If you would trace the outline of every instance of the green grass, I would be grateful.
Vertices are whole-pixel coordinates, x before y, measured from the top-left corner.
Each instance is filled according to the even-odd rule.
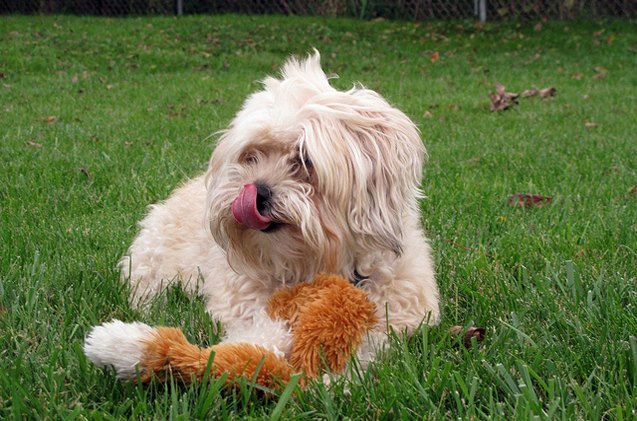
[[[264,418],[269,417],[327,419],[488,418],[635,419],[637,407],[637,197],[631,190],[637,183],[637,33],[634,22],[545,23],[539,32],[530,24],[421,23],[239,16],[124,19],[4,16],[0,26],[0,418]],[[140,386],[116,381],[112,372],[95,369],[82,355],[81,344],[90,327],[113,317],[182,326],[192,340],[204,345],[218,340],[218,328],[206,315],[200,300],[190,300],[177,290],[168,291],[168,304],[157,302],[147,314],[129,308],[126,288],[119,283],[115,263],[125,251],[148,204],[164,198],[177,184],[205,169],[212,145],[210,134],[224,127],[262,76],[275,71],[289,53],[306,54],[314,46],[322,51],[325,69],[340,75],[339,89],[361,80],[404,110],[420,127],[430,155],[423,186],[428,198],[422,201],[423,218],[434,248],[445,309],[441,325],[392,342],[391,351],[352,382],[338,380],[329,388],[319,384],[280,403],[277,396],[262,400],[248,381],[233,391],[221,391],[222,379],[187,387],[171,383]],[[507,112],[490,113],[488,95],[498,81],[512,91],[553,86],[559,91],[553,100],[525,99]],[[448,331],[453,324],[486,326],[486,339],[481,346],[466,351]],[[525,209],[508,207],[506,197],[517,192],[545,194],[554,198],[548,207]],[[433,51],[440,52],[440,60],[431,62]]]

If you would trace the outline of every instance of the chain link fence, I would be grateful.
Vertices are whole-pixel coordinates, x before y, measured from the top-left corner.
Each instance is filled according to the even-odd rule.
[[[0,14],[68,14],[122,16],[135,15],[204,14],[234,13],[247,14],[272,14],[358,17],[364,19],[383,18],[421,21],[426,20],[448,20],[474,18],[483,20],[553,18],[560,19],[583,19],[614,17],[637,17],[637,0],[418,0],[379,1],[371,0],[247,0],[243,1],[223,0],[0,0]]]

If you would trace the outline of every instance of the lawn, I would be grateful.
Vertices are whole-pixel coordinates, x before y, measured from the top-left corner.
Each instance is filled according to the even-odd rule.
[[[104,18],[3,16],[0,27],[0,418],[313,418],[339,419],[492,418],[634,419],[637,414],[637,33],[632,21],[498,23],[481,26],[473,22],[423,23],[312,18],[218,16],[111,19]],[[333,83],[342,90],[359,81],[376,90],[411,116],[421,129],[429,154],[423,185],[427,197],[421,203],[423,221],[434,248],[444,311],[440,326],[423,330],[410,338],[394,337],[390,351],[351,381],[336,379],[329,388],[319,383],[286,399],[260,397],[248,381],[233,390],[223,390],[217,381],[185,387],[172,382],[142,386],[117,381],[111,371],[98,370],[83,357],[81,346],[89,327],[113,318],[179,326],[199,345],[217,341],[219,328],[205,314],[202,303],[172,288],[145,313],[131,309],[114,265],[131,241],[148,204],[164,198],[176,185],[204,170],[213,145],[213,133],[225,126],[262,77],[275,71],[290,53],[302,54],[320,48],[326,70],[341,77]],[[556,87],[557,95],[549,99],[523,98],[510,110],[491,112],[489,96],[497,81],[516,93],[534,87]],[[467,350],[449,330],[454,325],[485,327],[487,335],[482,343]],[[507,198],[516,192],[550,196],[550,204],[526,208],[508,205]]]

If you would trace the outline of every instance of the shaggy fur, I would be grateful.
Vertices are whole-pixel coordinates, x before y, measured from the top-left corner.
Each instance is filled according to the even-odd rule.
[[[181,282],[190,292],[198,285],[210,316],[221,321],[225,329],[224,343],[253,343],[284,357],[292,352],[290,325],[284,320],[270,318],[267,313],[268,299],[282,286],[306,282],[322,272],[338,274],[354,282],[375,303],[377,323],[360,347],[359,356],[366,361],[386,340],[386,327],[410,332],[423,322],[434,324],[439,320],[439,302],[430,249],[421,226],[418,202],[425,150],[417,129],[408,117],[374,92],[359,86],[343,93],[334,89],[321,68],[318,52],[302,61],[290,59],[283,68],[281,78],[267,77],[263,82],[263,89],[251,95],[218,141],[206,173],[175,190],[165,202],[152,206],[147,217],[141,223],[141,231],[120,263],[123,278],[132,284],[131,302],[137,305],[158,294],[169,282]]]

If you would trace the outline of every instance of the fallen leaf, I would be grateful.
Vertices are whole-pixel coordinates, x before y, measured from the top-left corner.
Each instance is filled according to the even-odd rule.
[[[425,113],[423,115],[424,118],[432,118],[433,116],[433,114],[429,111],[425,111]]]
[[[42,121],[50,123],[56,122],[58,118],[57,116],[49,115],[45,116],[41,116],[40,119]]]
[[[439,59],[439,53],[440,52],[436,51],[431,55],[431,61],[432,63],[436,63]]]
[[[549,97],[555,96],[556,92],[557,92],[555,88],[553,87],[548,87],[550,88],[540,89],[534,88],[532,89],[523,91],[520,95],[521,97],[525,97],[538,96],[543,99],[545,99]]]
[[[463,345],[468,349],[472,348],[473,340],[474,338],[476,343],[480,343],[484,341],[486,330],[485,328],[479,327],[471,326],[464,331],[463,341]],[[463,326],[458,325],[450,327],[450,332],[452,336],[457,336],[461,334],[464,330]]]
[[[608,71],[605,67],[601,66],[597,66],[596,65],[595,70],[597,73],[592,78],[593,80],[597,80],[605,78],[606,74],[607,76]]]
[[[475,342],[478,344],[484,341],[486,331],[485,328],[479,327],[470,327],[465,333],[463,342],[465,347],[468,349],[472,347],[473,343],[472,339],[475,339]]]
[[[579,80],[583,77],[583,73],[578,71],[571,76],[571,78],[575,80]]]
[[[491,111],[496,111],[505,110],[513,106],[518,104],[517,99],[519,95],[517,93],[507,92],[505,86],[497,82],[495,86],[496,90],[496,94],[490,92],[489,97],[491,100]]]
[[[38,149],[42,147],[42,145],[38,143],[31,140],[27,140],[26,143],[27,145],[32,147]]]
[[[540,207],[545,206],[551,203],[552,199],[551,197],[541,195],[518,193],[511,195],[507,198],[508,205],[515,207],[522,207],[526,208],[533,207]]]
[[[637,194],[637,185],[633,186],[629,189],[629,194]]]
[[[556,88],[552,87],[548,87],[550,88],[541,89],[538,93],[541,99],[545,99],[546,98],[555,96],[557,91]]]
[[[588,121],[584,124],[586,129],[593,129],[597,127],[597,124],[593,122],[589,121]]]
[[[79,169],[79,170],[86,178],[88,183],[89,182],[90,182],[92,177],[89,171],[83,166],[82,165]]]
[[[450,332],[453,337],[463,331],[463,327],[459,325],[455,325],[450,328]]]
[[[532,89],[523,91],[520,95],[522,97],[529,97],[533,96],[538,95],[539,92],[538,89],[534,88]]]
[[[543,26],[542,22],[537,23],[534,27],[534,29],[536,32],[540,32],[543,28]]]

